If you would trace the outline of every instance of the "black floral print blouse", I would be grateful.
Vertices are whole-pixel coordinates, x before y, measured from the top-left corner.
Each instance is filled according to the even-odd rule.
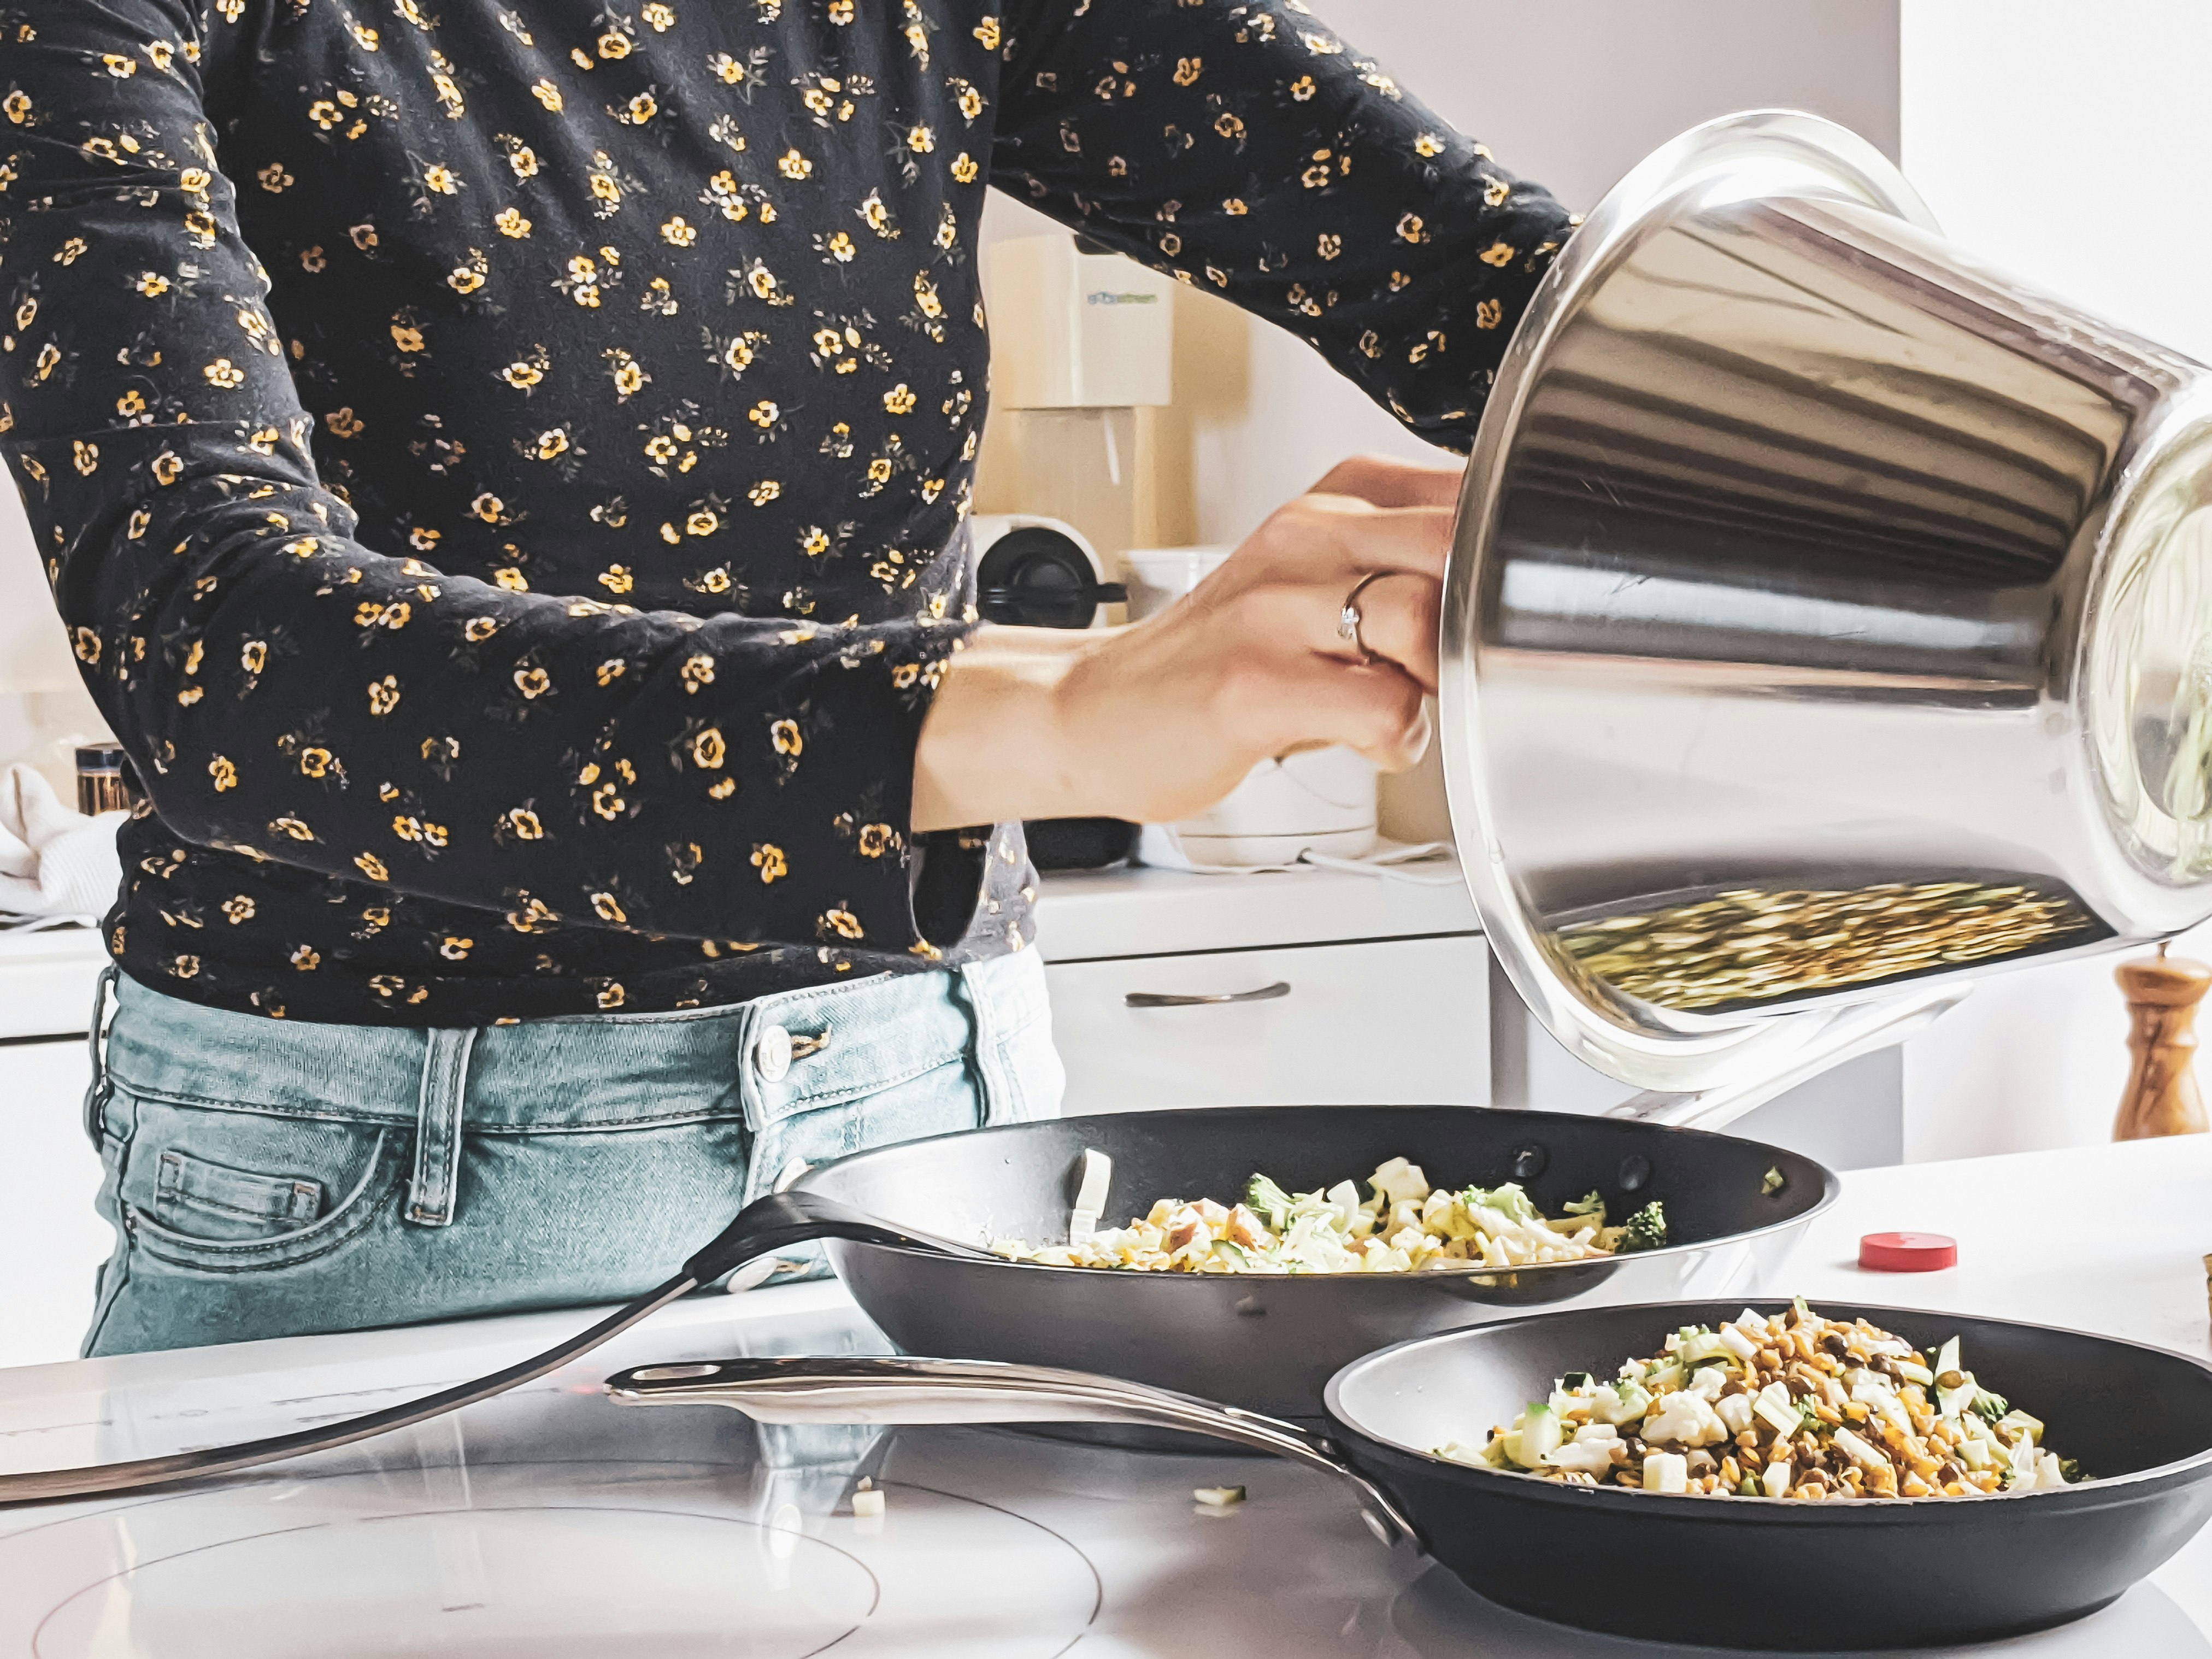
[[[199,1003],[293,1018],[448,1026],[590,1010],[662,1011],[1022,948],[1032,885],[1016,827],[918,839],[907,828],[916,731],[972,613],[959,540],[985,410],[988,347],[975,262],[983,189],[995,183],[1094,238],[1299,331],[1417,433],[1464,449],[1510,329],[1570,226],[1549,195],[1513,179],[1292,0],[0,0],[0,434],[85,678],[151,793],[122,836],[126,886],[108,923],[112,954],[145,985]]]

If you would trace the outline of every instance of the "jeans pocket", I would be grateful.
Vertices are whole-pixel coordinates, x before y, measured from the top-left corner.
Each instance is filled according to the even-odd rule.
[[[160,1224],[176,1233],[216,1243],[264,1239],[300,1229],[321,1216],[325,1190],[319,1181],[287,1175],[271,1175],[235,1169],[170,1147],[158,1154],[155,1215]]]
[[[404,1136],[373,1122],[303,1119],[173,1103],[143,1097],[134,1100],[133,1148],[113,1177],[117,1212],[137,1249],[171,1265],[211,1272],[242,1273],[293,1266],[337,1249],[365,1230],[395,1193],[404,1170]]]

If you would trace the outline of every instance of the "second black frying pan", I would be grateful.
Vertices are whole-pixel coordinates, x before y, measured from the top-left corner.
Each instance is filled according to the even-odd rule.
[[[1832,1501],[1677,1496],[1562,1484],[1463,1465],[1431,1455],[1453,1438],[1475,1443],[1570,1370],[1611,1371],[1621,1358],[1659,1352],[1668,1333],[1686,1323],[1720,1324],[1744,1305],[1737,1300],[1574,1310],[1425,1337],[1353,1361],[1328,1386],[1324,1433],[1117,1380],[1043,1368],[920,1358],[744,1359],[641,1367],[608,1379],[617,1403],[728,1405],[767,1422],[1124,1422],[1193,1431],[1294,1459],[1347,1480],[1379,1539],[1416,1545],[1485,1596],[1542,1619],[1646,1638],[1726,1647],[1832,1650],[1987,1642],[2060,1623],[2100,1608],[2174,1554],[2212,1516],[2212,1367],[2189,1357],[2112,1338],[1948,1314],[1820,1304],[1824,1315],[1867,1318],[1930,1351],[1956,1334],[1976,1375],[2045,1421],[2045,1443],[2077,1457],[2091,1480],[2061,1489],[1978,1498]]]

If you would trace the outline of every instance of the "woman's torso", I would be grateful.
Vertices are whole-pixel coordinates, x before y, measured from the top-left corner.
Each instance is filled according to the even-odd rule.
[[[442,572],[611,606],[841,621],[962,614],[967,583],[955,544],[981,429],[988,352],[975,258],[997,94],[998,25],[977,6],[678,0],[605,9],[587,0],[396,0],[386,6],[215,0],[200,66],[221,169],[235,183],[240,230],[268,269],[279,339],[240,343],[283,354],[310,415],[321,476],[361,514],[360,540]],[[193,847],[146,817],[125,828],[125,927],[172,940],[182,919],[194,974],[164,988],[239,1006],[275,963],[226,963],[227,935],[283,940],[293,973],[250,1006],[295,1017],[458,1024],[592,1008],[594,987],[619,981],[629,1008],[709,1005],[837,977],[851,963],[817,946],[665,939],[583,927],[532,930],[498,915]],[[1032,878],[1012,829],[991,858],[976,925],[955,961],[1008,948],[1024,931]],[[579,769],[556,812],[603,811],[623,781]],[[405,627],[391,606],[362,629]]]

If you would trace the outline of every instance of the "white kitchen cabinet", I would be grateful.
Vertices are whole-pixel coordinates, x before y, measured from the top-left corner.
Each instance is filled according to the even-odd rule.
[[[1055,1040],[1070,1075],[1065,1109],[1071,1114],[1174,1106],[1382,1103],[1487,1104],[1490,1097],[1487,953],[1480,936],[1456,935],[1051,963],[1048,966]],[[1265,999],[1164,1006],[1131,1006],[1130,997],[1245,996],[1278,986],[1289,989]]]
[[[82,1034],[89,1021],[97,979],[108,963],[100,932],[89,927],[70,926],[44,930],[0,932],[0,1040],[58,1038]]]
[[[0,1367],[53,1362],[75,1358],[93,1309],[94,1273],[112,1249],[112,1233],[92,1207],[100,1174],[99,1157],[82,1131],[82,1101],[89,1080],[89,1061],[84,1039],[0,1045]]]
[[[1480,925],[1453,860],[1440,859],[1409,865],[1395,874],[1314,867],[1227,875],[1145,867],[1052,874],[1043,879],[1038,906],[1038,946],[1050,963],[1480,933]]]

